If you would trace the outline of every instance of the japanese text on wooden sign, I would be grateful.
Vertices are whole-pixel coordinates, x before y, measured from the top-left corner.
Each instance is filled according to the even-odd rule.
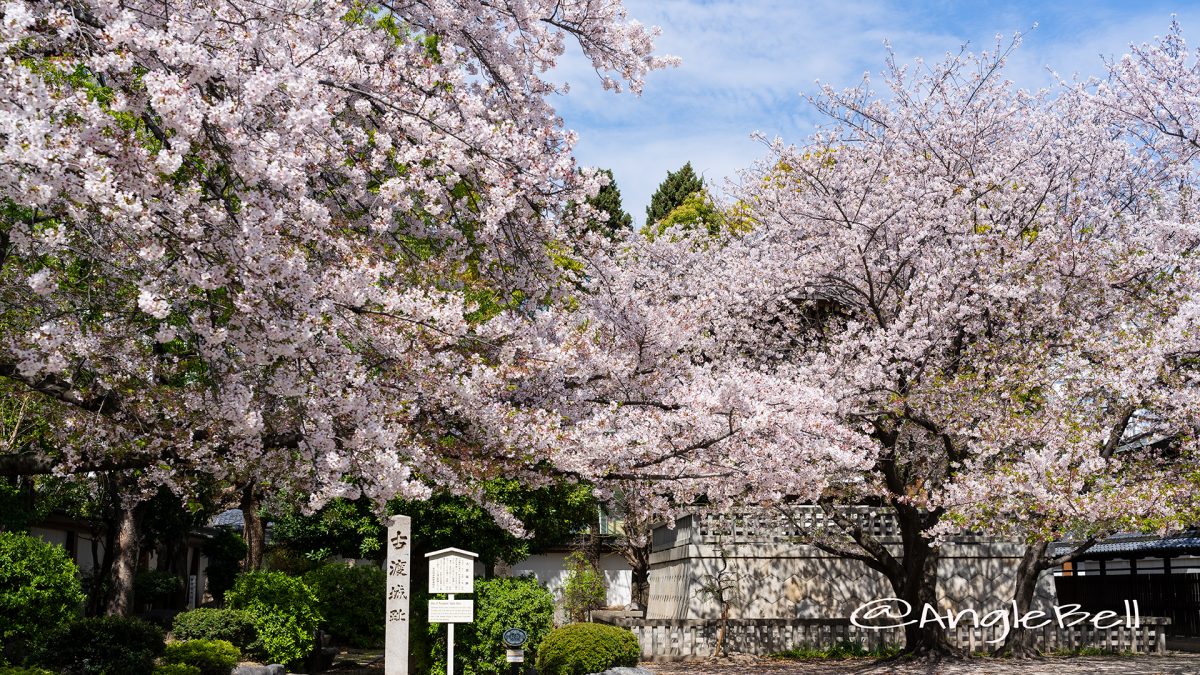
[[[473,592],[474,562],[472,558],[450,554],[440,557],[432,558],[429,563],[429,591],[433,593],[464,594]]]

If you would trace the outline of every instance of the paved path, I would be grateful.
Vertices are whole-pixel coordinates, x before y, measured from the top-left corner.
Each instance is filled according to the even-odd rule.
[[[1200,675],[1200,653],[1159,657],[1088,657],[1050,658],[1027,661],[1012,661],[984,659],[939,664],[919,663],[914,664],[890,663],[878,664],[874,661],[853,659],[842,661],[815,660],[811,661],[746,660],[728,660],[724,663],[711,662],[647,664],[641,665],[659,675],[826,675],[857,674],[878,675],[894,673],[900,675],[1175,675]]]

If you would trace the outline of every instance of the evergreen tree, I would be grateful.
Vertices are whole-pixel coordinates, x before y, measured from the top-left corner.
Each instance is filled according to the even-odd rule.
[[[588,220],[588,228],[597,231],[612,239],[620,232],[632,229],[632,217],[622,207],[620,191],[615,182],[612,171],[608,169],[604,169],[599,172],[608,177],[609,183],[600,189],[596,196],[586,201],[588,204],[602,213],[602,217]]]
[[[647,226],[658,222],[678,207],[682,205],[688,197],[703,190],[703,184],[701,180],[695,173],[689,161],[680,170],[673,172],[668,172],[667,178],[661,183],[652,197],[650,204],[647,208]]]

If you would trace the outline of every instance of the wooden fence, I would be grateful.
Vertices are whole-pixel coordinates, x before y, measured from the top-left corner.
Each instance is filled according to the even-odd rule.
[[[1171,635],[1200,637],[1200,574],[1162,574],[1110,575],[1089,576],[1056,576],[1055,580],[1058,603],[1062,605],[1073,603],[1080,604],[1083,611],[1096,612],[1104,610],[1124,612],[1124,602],[1137,600],[1141,612],[1171,618]]]
[[[853,625],[849,619],[732,619],[727,623],[726,646],[727,652],[766,655],[796,648],[824,649],[849,641],[857,642],[870,651],[904,644],[903,629],[896,627],[873,629]],[[1140,627],[1097,629],[1090,624],[1061,628],[1053,624],[1035,630],[1035,641],[1043,651],[1070,651],[1091,648],[1114,652],[1128,652],[1163,655],[1166,651],[1166,629],[1171,619],[1160,617],[1141,617]],[[712,654],[719,626],[719,620],[634,619],[614,618],[607,622],[630,629],[639,639],[643,661],[682,661],[706,658]],[[999,638],[1003,630],[1001,626],[979,627],[960,626],[946,632],[950,642],[970,653],[991,652],[999,643],[987,642]]]

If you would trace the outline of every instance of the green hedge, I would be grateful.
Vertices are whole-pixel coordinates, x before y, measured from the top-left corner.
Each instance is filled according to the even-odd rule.
[[[168,664],[182,664],[196,667],[202,675],[228,675],[241,659],[241,654],[237,647],[225,640],[188,640],[188,641],[169,643],[166,647],[162,660]]]
[[[247,650],[254,644],[256,637],[253,617],[245,611],[229,609],[200,608],[175,615],[171,635],[177,640],[224,640],[243,650]]]
[[[80,604],[84,599],[75,565],[63,548],[26,534],[0,531],[0,641],[0,664],[6,659],[20,663],[41,638],[59,628],[77,616]]]
[[[386,575],[382,569],[374,566],[349,566],[338,562],[324,565],[305,574],[303,580],[316,594],[319,612],[323,618],[322,627],[340,643],[362,648],[382,646],[384,637],[385,625],[385,611]]]
[[[636,666],[639,660],[640,650],[637,639],[629,630],[609,625],[589,623],[575,623],[551,631],[539,646],[536,662],[537,668],[544,675],[587,675],[600,672],[610,668],[622,666],[631,667]]]
[[[475,596],[476,610],[474,622],[456,627],[456,654],[460,655],[464,675],[505,675],[511,671],[511,664],[506,663],[506,652],[501,639],[504,630],[515,627],[525,630],[528,635],[526,660],[531,663],[537,647],[553,627],[554,597],[549,591],[541,587],[533,577],[477,579],[475,583]],[[444,662],[444,651],[439,658]]]
[[[74,675],[151,675],[154,670],[155,660],[163,651],[165,646],[163,632],[153,624],[142,620],[122,617],[92,617],[76,621],[52,633],[46,640],[34,660],[36,664],[63,673]]]
[[[232,609],[244,609],[252,619],[257,637],[249,649],[254,654],[285,665],[299,662],[309,655],[313,648],[313,638],[321,620],[315,595],[301,580],[279,572],[250,572],[238,577],[233,587],[226,594],[226,603]]]

